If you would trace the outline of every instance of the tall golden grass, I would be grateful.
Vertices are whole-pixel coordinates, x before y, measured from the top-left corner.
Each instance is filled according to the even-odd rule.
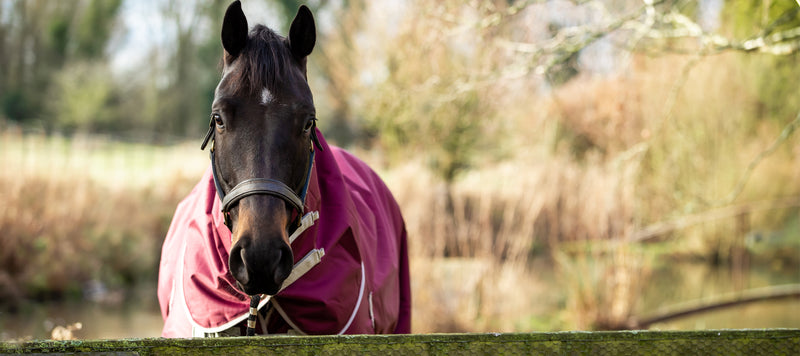
[[[22,134],[18,131],[7,130],[0,133],[0,158],[3,168],[0,174],[0,226],[3,236],[0,240],[0,300],[17,303],[24,298],[49,298],[82,293],[87,282],[98,281],[111,288],[129,287],[138,282],[153,280],[156,274],[161,242],[177,203],[188,190],[204,168],[202,158],[195,159],[186,146],[162,147],[116,143],[97,137],[64,138]]]
[[[402,206],[408,225],[415,280],[415,331],[487,331],[626,328],[633,324],[642,310],[641,296],[660,254],[710,263],[741,264],[744,235],[754,230],[776,231],[800,219],[797,203],[800,189],[800,134],[782,137],[800,110],[795,101],[787,103],[793,116],[759,117],[759,94],[752,91],[753,77],[736,73],[760,70],[754,62],[743,61],[739,55],[727,54],[698,61],[683,57],[635,58],[631,75],[580,77],[542,96],[518,88],[525,83],[500,83],[481,94],[499,103],[487,120],[504,121],[506,135],[496,135],[496,150],[505,151],[502,159],[485,159],[450,185],[429,170],[424,149],[407,152],[408,161],[394,165],[383,175]],[[752,204],[768,207],[758,212],[712,218],[720,208],[745,209]],[[654,246],[632,241],[658,230],[649,240],[666,241]],[[784,205],[786,197],[795,203]]]

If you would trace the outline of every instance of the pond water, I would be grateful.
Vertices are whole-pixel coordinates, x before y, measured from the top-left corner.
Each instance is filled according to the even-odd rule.
[[[66,327],[80,322],[81,328],[72,333],[78,339],[138,338],[159,336],[163,324],[156,297],[155,284],[151,286],[140,287],[129,291],[123,303],[99,303],[84,301],[73,301],[27,304],[23,305],[18,312],[12,313],[0,310],[0,340],[50,339],[53,328],[57,326]]]
[[[0,340],[47,339],[54,326],[66,326],[80,321],[82,328],[73,333],[77,338],[90,339],[156,337],[160,335],[162,324],[154,284],[138,288],[125,298],[126,302],[115,305],[92,303],[86,301],[32,304],[25,305],[16,314],[0,310]],[[800,283],[800,266],[749,266],[744,270],[721,266],[714,267],[699,263],[672,263],[654,269],[642,291],[636,308],[638,312],[646,315],[662,307],[722,294],[760,287]],[[784,300],[760,302],[704,313],[653,325],[650,329],[671,330],[767,328],[800,328],[800,298]],[[550,308],[559,308],[553,304]]]
[[[800,281],[800,265],[758,264],[734,268],[730,266],[710,266],[700,263],[671,263],[656,270],[642,293],[640,310],[643,315],[651,314],[660,307],[677,305],[698,300],[705,300],[723,295],[730,295],[747,290],[760,289],[774,286],[797,285]],[[670,330],[766,328],[800,328],[800,298],[756,302],[697,314],[652,325],[651,329]]]

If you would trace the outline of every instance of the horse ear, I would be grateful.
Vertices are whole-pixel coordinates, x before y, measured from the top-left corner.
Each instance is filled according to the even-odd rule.
[[[294,56],[298,59],[303,59],[311,53],[315,44],[316,36],[316,30],[313,16],[309,8],[302,4],[291,25],[289,33],[289,46]]]
[[[247,43],[247,37],[248,27],[247,20],[241,8],[241,3],[237,0],[230,5],[226,11],[223,22],[221,34],[221,38],[223,47],[226,52],[230,57],[226,56],[226,62],[235,59],[240,53]]]

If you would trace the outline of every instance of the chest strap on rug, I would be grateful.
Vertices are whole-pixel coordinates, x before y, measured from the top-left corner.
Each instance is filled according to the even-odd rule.
[[[287,287],[302,276],[319,263],[324,255],[324,249],[313,249],[298,262],[294,265],[290,274],[284,281],[279,292]],[[259,307],[259,303],[262,297],[261,295],[252,295],[251,299],[246,331],[246,336],[254,336]],[[313,211],[304,215],[300,220],[300,224],[295,230],[289,238],[290,245],[306,230],[314,224],[319,217],[318,211]],[[303,195],[306,195],[304,190]]]
[[[301,277],[315,266],[320,263],[322,258],[325,254],[324,249],[313,249],[299,261],[294,265],[290,274],[284,281],[279,291],[280,292]],[[251,299],[247,324],[246,336],[251,336],[255,335],[256,320],[258,315],[259,303],[262,297],[261,295],[253,295]],[[304,215],[301,219],[298,227],[289,238],[290,245],[306,230],[314,224],[319,218],[319,211],[313,211]]]
[[[324,248],[310,250],[308,254],[295,264],[290,274],[283,283],[279,292],[283,290],[300,278],[315,266],[320,263],[322,258],[325,254]]]
[[[297,229],[293,232],[289,238],[289,244],[291,245],[302,233],[313,225],[319,218],[319,211],[313,211],[308,213],[303,216]]]
[[[270,300],[272,296],[266,295],[259,295],[255,296],[251,296],[249,312],[240,316],[225,324],[226,326],[222,328],[204,328],[199,326],[192,319],[192,334],[196,337],[211,337],[230,336],[235,334],[240,322],[247,319],[247,335],[251,335],[255,333],[255,316],[261,308],[265,306]],[[299,279],[308,272],[320,262],[325,253],[323,248],[313,249],[294,265],[290,274],[283,283],[279,291],[283,290]],[[300,225],[289,238],[290,244],[296,240],[302,233],[315,224],[319,217],[319,211],[312,211],[307,213],[301,218]],[[185,304],[187,315],[191,315],[188,310]],[[181,262],[182,260],[184,252],[181,253]],[[184,244],[183,251],[187,247]],[[182,295],[182,285],[180,285],[181,289]]]
[[[315,266],[320,263],[322,258],[325,254],[324,248],[310,250],[308,254],[295,264],[290,274],[283,283],[279,291],[279,293],[301,277]],[[259,305],[262,297],[266,298],[267,302],[272,296],[264,295],[254,295],[249,298],[251,298],[246,331],[246,336],[254,336],[255,334],[256,321],[258,316]]]
[[[256,296],[251,296],[249,312],[240,316],[225,325],[232,325],[223,329],[225,330],[213,330],[201,328],[193,324],[193,335],[201,337],[215,337],[237,335],[239,329],[238,325],[242,320],[247,319],[247,326],[246,335],[251,336],[255,335],[256,318],[259,310],[272,300],[270,295],[258,295]],[[279,293],[286,288],[299,279],[308,272],[320,262],[325,253],[324,248],[310,250],[310,252],[294,265],[292,271],[280,288]]]

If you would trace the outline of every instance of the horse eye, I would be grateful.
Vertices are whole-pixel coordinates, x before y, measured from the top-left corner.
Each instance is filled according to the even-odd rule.
[[[213,118],[217,126],[221,128],[222,127],[224,127],[224,123],[220,115],[216,113],[214,113],[213,115],[212,113],[212,118]]]
[[[315,123],[317,119],[315,118],[310,118],[306,123],[304,128],[304,132],[307,133],[311,130],[312,130],[315,125]]]

